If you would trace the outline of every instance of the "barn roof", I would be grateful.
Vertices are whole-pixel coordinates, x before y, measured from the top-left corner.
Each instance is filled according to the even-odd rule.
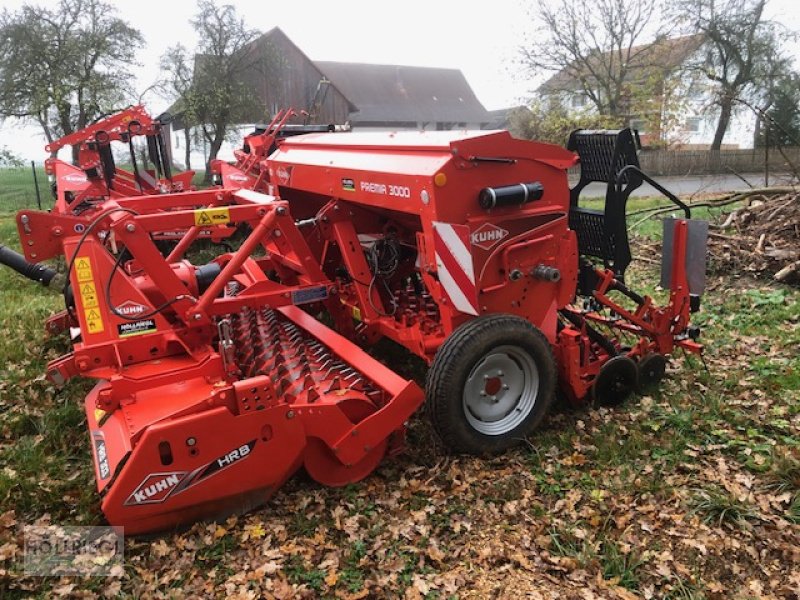
[[[355,122],[450,122],[484,123],[490,121],[490,115],[478,100],[461,71],[457,69],[341,62],[315,61],[317,66],[359,110],[351,119]]]
[[[246,46],[242,52],[256,52],[259,47],[278,36],[293,46],[310,66],[320,71],[347,102],[351,123],[404,123],[437,122],[485,124],[491,121],[491,116],[477,98],[461,71],[457,69],[322,61],[311,61],[280,28],[275,27]],[[183,103],[178,99],[165,113],[173,116],[175,129],[182,128]],[[195,71],[202,70],[206,57],[202,55],[195,55]]]

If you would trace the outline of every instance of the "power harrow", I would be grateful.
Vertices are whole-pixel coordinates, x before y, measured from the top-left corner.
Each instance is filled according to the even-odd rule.
[[[368,477],[387,455],[402,451],[407,421],[423,404],[436,432],[451,451],[484,454],[503,451],[532,433],[559,394],[575,404],[619,402],[641,383],[658,381],[674,348],[701,353],[690,318],[702,291],[706,228],[672,195],[685,217],[666,221],[662,283],[671,293],[662,307],[628,287],[623,276],[630,259],[624,206],[631,191],[648,177],[638,169],[634,132],[576,131],[566,148],[514,139],[507,132],[319,133],[270,140],[282,123],[274,122],[230,165],[217,165],[223,185],[199,191],[107,197],[87,213],[22,211],[16,216],[24,257],[3,248],[0,258],[30,278],[65,288],[66,310],[48,320],[48,331],[71,331],[73,351],[48,365],[47,376],[57,384],[77,375],[98,380],[84,402],[98,488],[107,520],[133,534],[157,531],[250,508],[263,502],[302,467],[320,484],[340,486]],[[430,364],[425,390],[400,376],[363,349],[386,337]],[[238,247],[198,266],[187,259],[203,229],[237,228],[248,233]],[[583,207],[580,190],[591,181],[607,183],[604,211]],[[175,247],[162,253],[156,234],[167,229],[185,231]],[[582,181],[570,191],[566,170],[581,161]],[[40,262],[65,256],[67,273],[59,274]]]

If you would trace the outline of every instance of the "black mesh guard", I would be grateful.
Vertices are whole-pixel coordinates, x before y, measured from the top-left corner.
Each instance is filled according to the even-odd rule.
[[[606,267],[612,268],[620,280],[624,277],[624,272],[631,260],[626,221],[626,204],[631,192],[642,184],[642,178],[634,171],[626,171],[617,183],[617,176],[624,167],[630,165],[639,166],[637,152],[640,146],[638,134],[629,128],[619,130],[576,130],[570,135],[567,148],[579,155],[581,168],[581,179],[571,191],[570,227],[576,232],[580,254],[602,259]],[[579,207],[580,192],[591,182],[606,182],[605,209],[601,211]]]

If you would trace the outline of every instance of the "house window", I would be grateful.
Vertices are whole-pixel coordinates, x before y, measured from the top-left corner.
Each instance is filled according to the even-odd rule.
[[[571,97],[571,104],[572,108],[581,108],[585,106],[587,99],[585,95],[580,94],[576,94]]]
[[[700,132],[702,123],[702,117],[688,117],[685,123],[684,129],[689,132],[695,133]]]

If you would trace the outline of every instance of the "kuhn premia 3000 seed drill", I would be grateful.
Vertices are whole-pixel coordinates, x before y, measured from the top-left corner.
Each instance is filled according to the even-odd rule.
[[[501,451],[527,436],[544,417],[557,391],[572,402],[616,402],[641,383],[662,377],[667,355],[677,346],[700,353],[689,319],[703,284],[705,224],[685,218],[667,220],[662,284],[671,291],[664,308],[628,288],[622,279],[630,258],[625,222],[625,200],[645,176],[637,169],[635,134],[623,132],[576,131],[567,149],[514,139],[507,132],[319,133],[287,138],[260,165],[265,191],[226,188],[104,199],[88,214],[22,211],[16,217],[25,258],[3,249],[3,262],[46,284],[58,280],[53,270],[35,263],[63,255],[66,259],[66,311],[48,321],[49,331],[71,330],[74,351],[48,365],[48,377],[58,384],[75,375],[99,380],[84,402],[98,486],[107,520],[131,534],[155,531],[261,504],[301,467],[322,484],[336,486],[361,480],[403,445],[406,422],[425,401],[430,421],[451,450],[479,454]],[[368,354],[363,348],[385,336],[430,363],[425,392]],[[248,232],[238,248],[197,266],[185,259],[201,229],[232,226]],[[579,201],[581,188],[594,179],[607,182],[605,210],[585,209]],[[166,256],[155,243],[154,233],[170,229],[188,232]],[[582,161],[582,181],[570,191],[566,169]]]

